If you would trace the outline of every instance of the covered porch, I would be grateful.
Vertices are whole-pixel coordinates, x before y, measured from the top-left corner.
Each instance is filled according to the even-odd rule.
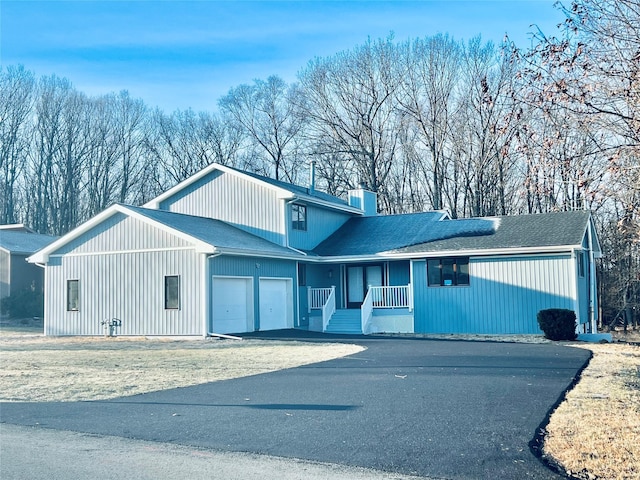
[[[410,281],[410,265],[408,261],[388,262],[347,264],[303,265],[304,286],[300,290],[301,319],[306,317],[308,330],[331,333],[354,334],[389,333],[414,333],[413,312],[413,291]]]

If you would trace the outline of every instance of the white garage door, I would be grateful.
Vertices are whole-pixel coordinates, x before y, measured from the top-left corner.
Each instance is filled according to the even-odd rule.
[[[250,278],[241,278],[213,277],[212,286],[212,314],[213,320],[212,331],[216,333],[237,333],[253,331],[252,282]]]
[[[289,328],[293,328],[292,314],[293,314],[292,289],[292,283],[291,279],[265,279],[261,278],[259,284],[260,310],[259,331]]]

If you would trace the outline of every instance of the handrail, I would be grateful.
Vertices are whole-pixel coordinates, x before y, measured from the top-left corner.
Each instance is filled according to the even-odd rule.
[[[336,311],[335,293],[335,286],[330,287],[330,293],[325,303],[322,307],[322,312],[323,332],[325,332],[327,328],[329,321],[331,317]]]
[[[321,309],[326,303],[332,291],[336,287],[322,288],[316,288],[308,287],[308,313],[311,313],[311,309]]]
[[[375,287],[368,286],[369,288],[361,306],[361,328],[363,334],[367,334],[367,327],[373,313],[373,292]]]

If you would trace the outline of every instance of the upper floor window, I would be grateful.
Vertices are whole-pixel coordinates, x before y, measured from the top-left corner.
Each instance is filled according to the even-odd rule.
[[[451,258],[431,259],[427,261],[428,286],[466,286],[470,284],[469,271],[469,261],[468,257]]]
[[[580,277],[584,277],[585,275],[585,254],[582,252],[578,252],[577,258],[578,266],[578,272]]]
[[[292,228],[296,230],[307,231],[307,211],[306,206],[297,204],[292,204]]]

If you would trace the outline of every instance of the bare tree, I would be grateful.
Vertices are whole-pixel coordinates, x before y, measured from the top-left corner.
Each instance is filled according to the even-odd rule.
[[[636,286],[640,268],[638,263],[640,236],[640,85],[640,4],[635,0],[576,0],[568,7],[558,6],[567,15],[559,36],[545,36],[541,31],[537,38],[537,44],[523,57],[529,65],[522,71],[536,90],[530,97],[532,104],[545,106],[552,103],[569,112],[583,131],[592,132],[591,157],[603,172],[599,188],[594,188],[595,194],[601,197],[600,224],[611,248],[608,254],[614,256],[601,262],[602,277],[607,278],[609,285],[621,285],[616,294],[606,296],[606,301],[611,309],[631,313],[627,308],[630,298],[637,298]]]
[[[303,119],[297,108],[299,91],[297,85],[288,86],[282,79],[276,76],[271,76],[266,81],[256,80],[253,85],[241,85],[230,90],[228,94],[219,101],[220,108],[245,135],[250,144],[249,151],[255,151],[257,157],[248,167],[267,175],[272,175],[277,179],[295,181],[299,158],[299,140],[304,127]],[[266,156],[268,163],[260,166],[259,158]]]
[[[509,213],[513,201],[514,187],[512,183],[515,160],[511,155],[511,146],[519,116],[518,112],[519,108],[515,100],[513,80],[516,70],[513,58],[504,44],[499,50],[490,42],[483,45],[479,36],[469,42],[465,50],[463,58],[462,81],[465,88],[462,94],[460,114],[456,120],[461,123],[457,128],[458,132],[457,137],[459,145],[455,148],[467,166],[460,171],[464,177],[466,195],[462,212],[471,216],[502,215]]]
[[[28,130],[30,125],[29,121],[34,99],[35,81],[33,74],[20,66],[15,67],[11,66],[5,68],[0,67],[0,169],[2,176],[0,183],[0,223],[14,223],[21,213],[16,210],[17,183],[23,174],[30,142]]]
[[[384,40],[370,41],[352,50],[342,52],[330,58],[313,60],[299,76],[305,95],[305,113],[310,123],[308,138],[313,155],[326,155],[330,153],[343,164],[341,169],[348,177],[350,187],[362,181],[373,191],[381,192],[395,161],[398,149],[399,133],[397,126],[398,110],[395,101],[395,93],[399,85],[397,48],[390,37]]]
[[[397,99],[403,110],[415,123],[416,127],[413,140],[418,171],[422,173],[431,206],[435,209],[445,208],[445,183],[447,179],[448,164],[451,159],[452,129],[452,118],[455,114],[462,55],[461,45],[445,34],[421,39],[417,39],[404,45],[401,60],[404,74]]]

